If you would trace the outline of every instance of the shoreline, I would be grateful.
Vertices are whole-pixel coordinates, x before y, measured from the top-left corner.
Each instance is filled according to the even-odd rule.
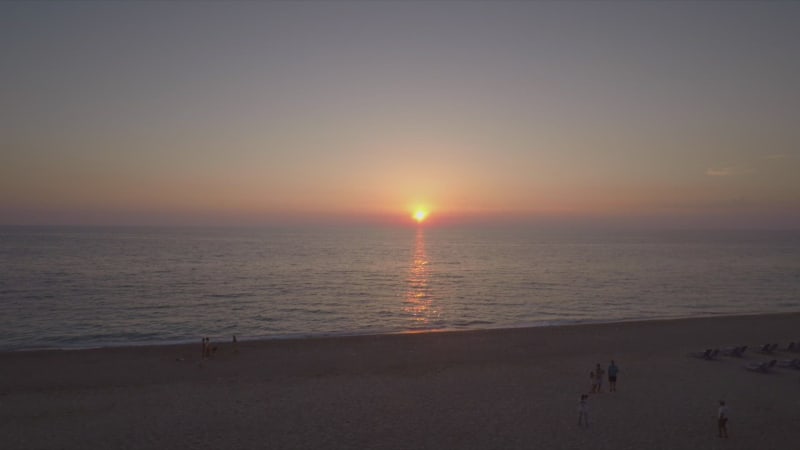
[[[612,324],[643,323],[671,321],[696,320],[790,315],[795,314],[800,315],[799,312],[775,312],[763,313],[753,312],[737,314],[728,314],[697,316],[678,316],[643,318],[564,321],[559,322],[551,321],[539,324],[524,324],[517,326],[504,326],[481,328],[452,328],[412,330],[390,332],[364,333],[352,332],[330,333],[299,333],[284,335],[243,336],[237,334],[237,338],[240,343],[250,342],[295,341],[345,338],[354,337],[373,337],[384,336],[451,333],[464,333],[493,331],[567,327]],[[158,347],[187,346],[193,346],[203,336],[199,335],[195,338],[170,341],[137,342],[127,343],[111,343],[92,345],[81,345],[62,347],[40,347],[0,349],[0,355],[7,353],[28,353],[57,351],[62,352],[69,352],[93,350]],[[228,344],[228,340],[221,340],[220,336],[209,335],[215,343]],[[233,336],[229,334],[228,339]]]

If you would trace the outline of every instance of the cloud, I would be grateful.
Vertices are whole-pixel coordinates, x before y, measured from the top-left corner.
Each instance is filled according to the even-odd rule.
[[[753,172],[753,170],[749,168],[744,167],[730,166],[725,166],[721,167],[713,167],[706,170],[706,175],[711,176],[732,176],[746,174]]]
[[[769,160],[774,160],[787,159],[791,157],[790,155],[781,153],[782,154],[775,154],[764,156],[764,159]]]

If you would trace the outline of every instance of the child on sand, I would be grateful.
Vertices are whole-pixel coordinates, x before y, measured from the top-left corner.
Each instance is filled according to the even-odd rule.
[[[601,368],[600,363],[597,363],[595,370],[596,381],[597,385],[596,387],[598,393],[602,392],[602,385],[603,377],[605,373],[603,369]]]
[[[579,427],[589,427],[589,419],[588,396],[587,394],[582,394],[580,400],[578,407],[578,423]]]

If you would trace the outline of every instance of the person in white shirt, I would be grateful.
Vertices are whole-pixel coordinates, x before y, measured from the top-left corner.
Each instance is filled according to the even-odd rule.
[[[588,394],[582,394],[580,400],[578,407],[578,425],[580,426],[589,427],[589,409],[587,399],[588,401]]]
[[[594,373],[595,373],[597,385],[597,391],[598,393],[602,392],[602,388],[603,378],[605,371],[601,368],[600,363],[597,363]]]
[[[719,400],[718,417],[718,434],[720,438],[728,438],[727,426],[728,418],[728,409],[724,400]]]

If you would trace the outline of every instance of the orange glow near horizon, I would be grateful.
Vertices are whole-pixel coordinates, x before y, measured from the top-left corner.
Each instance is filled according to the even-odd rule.
[[[428,216],[428,212],[422,209],[417,209],[413,214],[413,216],[414,220],[418,223],[422,223],[427,217]]]

